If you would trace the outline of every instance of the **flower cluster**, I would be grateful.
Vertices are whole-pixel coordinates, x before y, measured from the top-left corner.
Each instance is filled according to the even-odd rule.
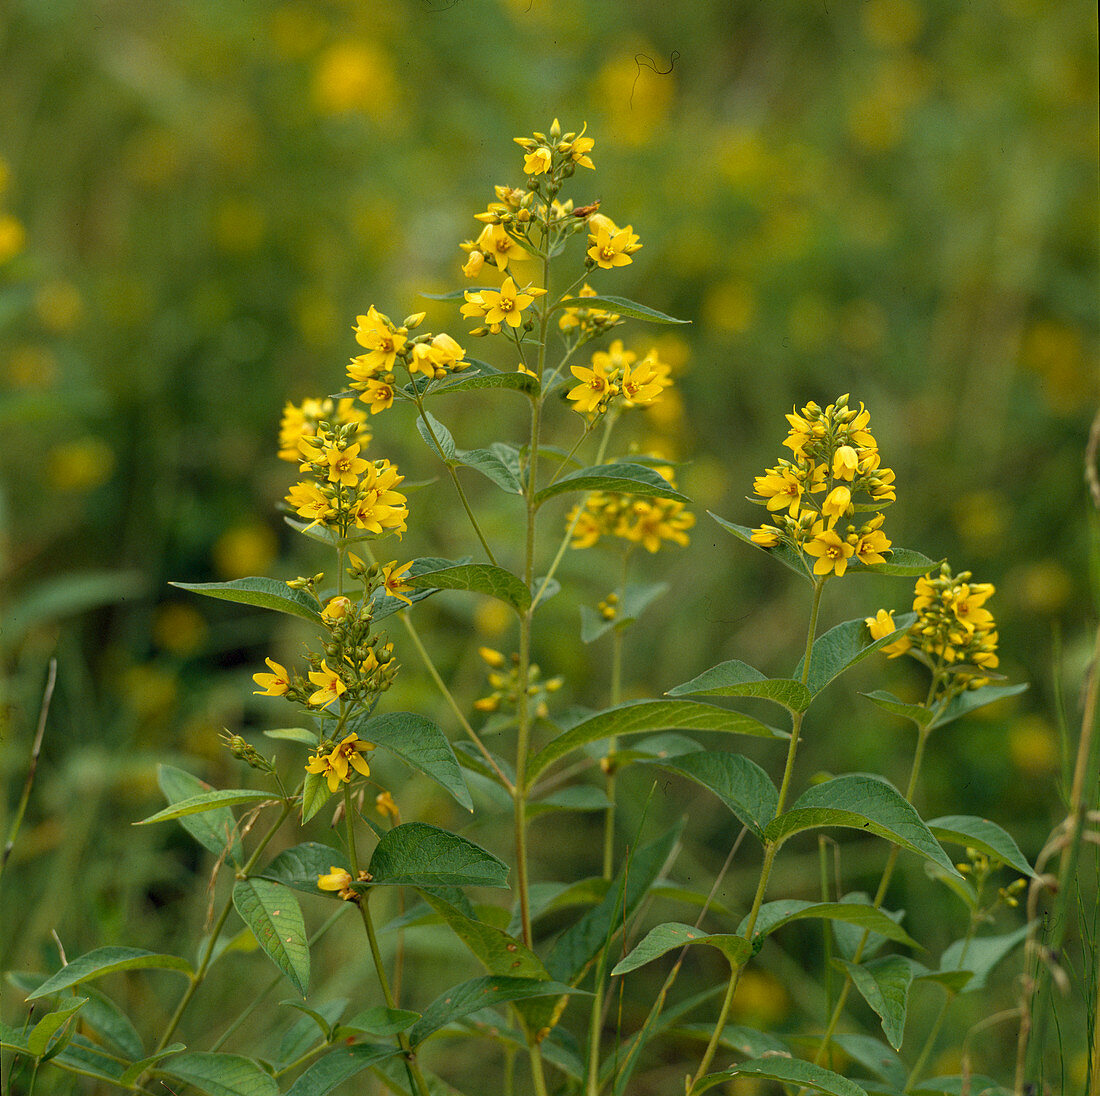
[[[572,530],[571,548],[592,548],[602,537],[612,536],[624,539],[632,545],[641,544],[648,552],[655,553],[667,542],[686,547],[689,541],[687,531],[695,525],[695,515],[685,509],[685,504],[679,500],[604,492],[591,492],[583,503],[573,507],[565,519]],[[658,472],[675,488],[672,468],[658,468]]]
[[[450,335],[426,333],[410,336],[410,332],[423,322],[424,313],[418,313],[406,318],[400,327],[371,304],[367,314],[358,316],[355,329],[356,341],[368,352],[352,358],[346,370],[351,387],[361,393],[360,399],[369,405],[372,415],[391,407],[397,394],[395,369],[402,368],[412,382],[421,376],[428,381],[437,380],[466,368],[465,351]]]
[[[579,305],[567,307],[563,310],[558,322],[559,329],[565,338],[575,338],[577,345],[595,338],[621,323],[621,316],[596,305],[587,306]],[[596,290],[586,282],[577,293],[577,299],[598,296]]]
[[[288,401],[284,408],[279,429],[279,459],[292,462],[301,460],[300,442],[302,438],[313,438],[317,433],[318,425],[323,422],[339,427],[352,425],[356,426],[355,439],[364,446],[371,440],[371,433],[366,424],[367,415],[356,407],[352,399],[322,399],[308,398],[298,406]]]
[[[474,704],[475,709],[482,712],[491,713],[507,708],[514,710],[518,703],[521,687],[518,669],[519,655],[514,653],[509,661],[500,651],[484,646],[479,648],[479,654],[489,667],[488,684],[493,691],[487,696],[476,700]],[[533,710],[541,719],[548,716],[547,695],[560,690],[564,678],[558,677],[542,680],[540,666],[533,663],[529,666],[525,689]]]
[[[592,355],[590,367],[578,366],[570,367],[574,377],[580,382],[567,393],[567,398],[573,402],[575,411],[582,414],[602,415],[614,404],[627,408],[654,404],[672,383],[670,366],[659,360],[656,349],[652,349],[640,363],[635,352],[624,350],[622,340],[614,340],[607,351],[597,351]]]
[[[996,621],[984,604],[996,590],[991,583],[972,583],[970,571],[954,576],[946,562],[937,574],[927,574],[916,581],[913,607],[918,617],[907,633],[884,648],[885,653],[892,658],[909,653],[927,665],[937,677],[936,699],[941,699],[967,689],[977,689],[989,683],[988,673],[998,666]],[[876,616],[866,621],[873,639],[881,638],[895,630],[892,611],[879,610]]]
[[[370,776],[370,768],[362,754],[375,749],[374,744],[359,739],[357,733],[350,733],[327,752],[321,749],[307,761],[306,771],[311,774],[323,776],[326,780],[330,792],[335,793],[340,785],[349,781],[352,768],[364,776]]]
[[[847,394],[823,409],[813,402],[787,416],[791,429],[784,443],[792,452],[792,459],[782,459],[753,482],[758,498],[750,499],[776,514],[776,524],[765,524],[753,531],[751,541],[766,549],[785,543],[813,561],[814,576],[842,576],[853,558],[864,565],[883,563],[892,544],[881,530],[884,517],[880,510],[895,499],[893,470],[881,467],[878,446],[869,428],[870,414],[861,403],[858,410],[849,408]],[[867,521],[854,520],[857,512],[872,512]],[[866,494],[868,501],[856,501],[858,493]]]
[[[361,456],[362,446],[358,440],[359,423],[353,422],[339,425],[323,420],[316,424],[315,434],[300,436],[298,446],[302,462],[298,470],[309,477],[292,486],[285,499],[298,515],[309,520],[310,528],[320,525],[334,530],[344,538],[352,530],[364,530],[377,536],[390,532],[404,533],[408,514],[406,497],[395,489],[404,479],[387,459],[370,461]]]
[[[471,331],[471,335],[480,336],[489,333],[498,334],[505,324],[514,331],[522,327],[529,331],[533,326],[533,321],[524,319],[523,312],[546,290],[529,285],[521,289],[517,285],[510,275],[503,282],[499,291],[494,290],[468,291],[464,293],[465,302],[459,311],[465,317],[483,322]]]

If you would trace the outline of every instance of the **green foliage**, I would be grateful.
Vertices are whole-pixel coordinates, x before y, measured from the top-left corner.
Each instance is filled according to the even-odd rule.
[[[276,966],[305,997],[308,993],[310,974],[310,960],[303,915],[294,894],[286,888],[262,879],[242,879],[234,885],[232,897],[235,908]]]

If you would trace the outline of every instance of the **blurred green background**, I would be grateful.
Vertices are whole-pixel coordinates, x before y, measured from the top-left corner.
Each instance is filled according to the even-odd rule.
[[[7,871],[24,881],[3,912],[3,967],[53,968],[55,928],[71,955],[104,942],[177,947],[201,925],[207,871],[182,835],[127,826],[159,804],[154,764],[167,758],[224,785],[247,779],[219,746],[216,733],[282,725],[278,704],[249,695],[265,654],[294,659],[303,636],[283,621],[183,595],[166,582],[305,573],[327,565],[276,513],[294,470],[274,456],[282,404],[340,389],[355,317],[371,303],[398,317],[428,306],[430,322],[505,369],[499,348],[467,340],[455,307],[418,298],[461,285],[461,250],[495,184],[522,180],[516,137],[561,121],[594,137],[597,171],[580,173],[570,194],[638,231],[644,246],[632,265],[595,284],[692,321],[690,328],[621,328],[628,347],[658,345],[677,370],[681,403],[647,417],[636,438],[683,462],[678,479],[700,515],[691,546],[637,561],[636,575],[673,587],[627,644],[629,691],[652,696],[732,656],[777,674],[790,670],[801,644],[808,596],[789,574],[724,534],[703,510],[749,525],[761,512],[744,501],[754,476],[778,457],[790,408],[848,393],[868,405],[885,464],[896,469],[898,498],[885,527],[892,539],[996,584],[1003,671],[1031,691],[934,739],[920,805],[924,814],[981,813],[1009,826],[1032,858],[1062,814],[1063,729],[1074,735],[1095,607],[1082,453],[1097,399],[1097,54],[1094,4],[1035,0],[703,0],[687,4],[570,0],[178,1],[10,0],[0,18],[0,513],[2,763],[13,803],[24,776],[49,657],[58,657],[58,681],[30,814]],[[579,643],[576,595],[592,605],[616,584],[618,565],[599,548],[570,556],[537,653],[545,672],[568,677],[563,703],[605,704],[607,649]],[[912,741],[843,685],[810,726],[800,773],[868,769],[904,782]],[[509,646],[506,618],[454,594],[418,609],[458,694],[468,702],[484,690],[476,645]],[[410,533],[386,555],[457,555],[474,551],[446,482],[410,495]],[[505,394],[491,408],[467,396],[436,408],[464,447],[523,435],[520,400]],[[910,583],[858,577],[832,588],[828,623],[910,603]],[[438,474],[405,412],[375,417],[373,453],[395,458],[413,481]],[[728,845],[729,817],[696,801],[688,857],[702,889]],[[587,853],[548,821],[536,873],[545,879],[588,871]],[[394,703],[448,717],[410,651]],[[912,666],[862,667],[852,686],[914,694],[922,682]],[[465,825],[419,786],[402,795],[404,813]],[[775,883],[800,896],[817,884],[814,852]],[[503,541],[513,514],[477,483],[493,535]],[[961,932],[961,913],[948,905],[927,931],[942,944]],[[760,1000],[782,999],[779,1020],[801,1007],[773,984]],[[576,428],[563,408],[554,427],[568,446]],[[742,907],[736,871],[722,900]],[[659,807],[674,819],[689,791]]]

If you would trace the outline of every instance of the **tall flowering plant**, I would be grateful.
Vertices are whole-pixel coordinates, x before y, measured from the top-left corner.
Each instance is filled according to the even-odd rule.
[[[620,228],[588,194],[566,196],[593,168],[594,139],[554,124],[518,141],[524,155],[513,182],[496,186],[476,234],[460,244],[468,287],[453,293],[466,333],[427,332],[423,312],[396,321],[372,304],[356,320],[344,391],[285,406],[278,455],[298,470],[285,495],[286,521],[326,551],[325,571],[278,581],[261,577],[184,588],[298,617],[311,631],[303,653],[290,668],[269,655],[253,674],[257,695],[292,709],[291,726],[266,732],[299,753],[272,760],[241,735],[226,733],[228,749],[259,774],[263,788],[211,789],[180,769],[161,772],[168,806],[144,822],[175,820],[214,855],[221,902],[195,961],[123,948],[96,949],[29,987],[29,998],[61,1001],[27,1036],[10,1036],[21,1056],[141,1093],[186,1084],[211,1096],[320,1096],[369,1069],[389,1091],[419,1096],[456,1091],[450,1039],[486,1040],[495,1046],[471,1092],[616,1094],[654,1089],[641,1079],[663,1036],[691,1012],[695,1042],[668,1041],[688,1096],[742,1077],[843,1095],[927,1090],[926,1066],[953,997],[1010,951],[1020,932],[979,937],[997,905],[1014,906],[1019,880],[985,896],[996,866],[1034,875],[1009,834],[989,821],[960,814],[925,822],[916,808],[921,761],[931,731],[1022,687],[997,684],[992,588],[891,542],[883,526],[896,492],[864,408],[844,397],[788,415],[787,456],[755,479],[753,490],[770,521],[754,528],[714,517],[722,528],[794,570],[810,589],[802,659],[791,672],[772,677],[737,659],[721,663],[654,699],[622,699],[628,630],[665,588],[631,581],[636,552],[688,546],[695,521],[667,453],[609,456],[619,425],[665,399],[675,379],[656,348],[606,338],[629,320],[680,322],[604,289],[644,246],[630,224]],[[907,790],[867,773],[837,774],[798,793],[797,757],[807,715],[825,686],[877,651],[915,657],[931,675],[922,703],[874,691],[870,701],[918,729]],[[814,1038],[793,1040],[728,1024],[741,975],[788,923],[820,921],[832,975]],[[559,569],[570,550],[617,553],[619,581],[593,606],[581,605],[581,640],[612,643],[608,706],[594,711],[561,706],[562,677],[536,664],[542,604],[560,587]],[[190,1004],[234,945],[233,914],[303,1001],[286,1002],[307,1018],[277,1048],[232,1041],[249,1013],[269,1006],[262,991],[218,1037],[186,1027]],[[662,771],[713,794],[734,819],[725,867],[702,892],[675,881],[685,822],[625,831],[619,777],[628,766]],[[379,544],[417,524],[396,465],[374,452],[374,430],[409,430],[409,418],[450,482],[444,484],[471,539],[468,559],[392,558]],[[501,602],[511,614],[516,642],[510,652],[481,647],[488,685],[476,699],[447,683],[416,623],[418,604],[441,591],[462,591]],[[93,1034],[113,1012],[72,994],[103,974],[140,968],[176,970],[187,980],[149,1055],[103,1053],[72,1026],[81,1009]],[[799,835],[838,826],[874,836],[888,847],[877,893],[849,892],[826,878],[819,899],[769,897],[776,858]],[[901,853],[919,858],[967,907],[967,933],[935,960],[910,956],[923,926],[889,908],[891,880]],[[539,812],[595,811],[602,834],[601,875],[592,879],[532,879],[530,823]],[[469,811],[502,813],[496,850],[401,811],[406,783],[377,777],[378,751],[394,755]],[[356,1011],[311,989],[311,946],[346,914],[359,923],[373,974]],[[527,401],[526,436],[466,450],[432,408],[458,392]],[[427,919],[447,927],[454,947],[485,968],[432,999],[405,977],[406,927]],[[918,579],[912,614],[861,616],[819,634],[818,616],[825,594],[846,595],[860,570]],[[416,712],[389,711],[385,694],[408,663],[428,673],[450,713],[442,725]],[[748,843],[761,851],[757,884],[736,912],[714,903],[723,875]],[[511,510],[512,542],[491,534],[459,471],[485,476]],[[699,994],[677,985],[688,948],[717,950],[729,973]],[[946,995],[938,1019],[906,1045],[907,998],[926,982]],[[774,777],[734,746],[745,735],[786,754]],[[853,993],[868,1005],[881,1029],[875,1036],[843,1030]],[[636,991],[635,970],[659,961],[666,969],[658,992]],[[751,698],[773,706],[772,723],[713,700]],[[658,894],[681,904],[694,923],[653,917]],[[471,339],[496,343],[503,369],[473,356]],[[327,899],[334,914],[307,933],[306,912]],[[267,851],[285,826],[301,832],[273,856]],[[963,845],[968,859],[956,865],[940,843]],[[468,888],[503,897],[474,906]]]

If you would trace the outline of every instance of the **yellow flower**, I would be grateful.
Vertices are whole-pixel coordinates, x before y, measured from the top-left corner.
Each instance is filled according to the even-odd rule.
[[[843,576],[847,567],[847,562],[853,553],[853,547],[841,539],[834,530],[822,528],[820,523],[815,528],[815,537],[805,545],[804,549],[808,554],[817,558],[813,571],[814,575],[822,576],[834,573],[839,577]]]
[[[391,385],[384,381],[371,378],[366,381],[362,392],[361,399],[368,404],[372,415],[378,413],[391,407],[394,401],[394,391]]]
[[[370,776],[369,765],[361,755],[374,749],[374,744],[366,741],[359,740],[358,735],[353,732],[345,737],[331,752],[328,756],[331,771],[328,777],[330,790],[335,791],[333,773],[338,781],[345,782],[350,778],[350,767],[363,775]]]
[[[351,608],[351,603],[350,599],[344,596],[337,596],[330,599],[326,604],[321,613],[323,619],[331,623],[337,622],[344,619],[347,615]]]
[[[833,459],[833,477],[840,480],[853,481],[859,460],[856,450],[851,445],[842,445],[835,451]]]
[[[982,607],[984,603],[995,591],[993,585],[989,583],[974,584],[962,583],[951,593],[949,603],[955,617],[970,635],[978,628],[987,630],[993,627],[994,619],[991,613]]]
[[[766,502],[767,510],[776,511],[787,507],[789,514],[793,517],[797,514],[804,490],[802,483],[794,473],[787,469],[779,468],[768,471],[765,475],[757,477],[754,481],[753,489]]]
[[[891,550],[891,542],[880,529],[876,528],[858,536],[853,545],[855,557],[862,563],[866,565],[880,564],[886,562],[882,553]]]
[[[841,485],[834,488],[821,504],[822,513],[828,520],[828,527],[832,528],[836,521],[848,511],[851,504],[851,491],[846,487]]]
[[[314,482],[302,482],[292,486],[286,498],[289,503],[301,517],[313,519],[309,528],[323,523],[337,512],[331,501]]]
[[[407,528],[407,501],[405,496],[393,489],[405,479],[388,460],[382,460],[368,466],[366,475],[358,486],[359,495],[353,509],[353,515],[357,526],[376,534],[391,530],[402,534]]]
[[[490,258],[502,272],[507,270],[510,262],[514,264],[530,261],[532,257],[506,230],[502,224],[486,225],[479,235],[475,245],[477,250],[483,257]],[[481,264],[477,264],[478,271]]]
[[[457,372],[466,367],[468,363],[464,362],[465,350],[448,333],[440,332],[431,339],[431,344],[433,359],[436,365],[444,369]]]
[[[367,315],[358,315],[355,331],[356,342],[371,352],[365,356],[367,365],[385,371],[392,369],[398,353],[403,350],[406,342],[404,329],[396,329],[371,304]]]
[[[346,686],[338,674],[329,668],[326,661],[322,660],[320,669],[316,671],[310,671],[308,675],[310,681],[319,688],[309,697],[308,702],[312,706],[326,707],[333,702],[346,691]]]
[[[470,251],[467,261],[462,268],[462,272],[465,277],[470,278],[476,277],[484,267],[485,257],[483,253],[475,248]]]
[[[524,160],[524,170],[526,174],[536,175],[550,171],[552,157],[550,150],[544,147],[539,147],[526,154]]]
[[[589,235],[590,246],[587,252],[588,257],[602,269],[609,269],[630,264],[632,260],[631,255],[642,246],[638,241],[638,236],[632,232],[632,226],[629,225],[622,229],[618,229],[606,218],[602,219],[608,223],[598,225],[596,232]],[[590,226],[594,220],[598,214],[589,220]]]
[[[396,561],[391,561],[390,563],[383,565],[383,587],[386,595],[397,598],[410,605],[412,604],[411,599],[405,596],[405,592],[416,588],[404,581],[408,576],[408,572],[412,565],[412,560],[398,567]]]
[[[338,892],[340,898],[346,900],[352,900],[356,899],[356,893],[351,889],[352,877],[346,870],[330,865],[330,873],[319,875],[317,885],[320,890]]]
[[[485,309],[485,319],[491,325],[499,325],[504,322],[517,329],[522,325],[522,313],[535,299],[536,294],[529,292],[520,292],[512,278],[508,276],[503,283],[499,292],[487,290],[480,294],[482,303]]]
[[[875,617],[865,618],[865,622],[873,640],[881,639],[897,630],[892,611],[879,609]],[[912,646],[911,641],[907,634],[881,648],[889,658],[897,658]]]
[[[289,690],[290,685],[288,672],[284,667],[269,658],[265,658],[266,663],[272,672],[268,673],[261,672],[252,675],[255,683],[261,686],[260,690],[254,691],[253,695],[285,696]]]
[[[585,137],[587,122],[582,128],[581,134],[571,141],[565,142],[565,147],[561,148],[563,152],[569,152],[572,162],[576,164],[594,170],[594,164],[588,154],[594,147],[594,139]]]
[[[338,483],[344,486],[355,486],[359,476],[368,466],[367,462],[358,456],[361,448],[359,444],[353,444],[345,448],[335,447],[326,450],[324,454],[325,459],[329,466],[328,478],[329,482]]]
[[[754,530],[750,536],[750,541],[759,546],[765,548],[771,548],[777,546],[780,541],[781,531],[773,526],[765,525]]]
[[[584,414],[605,410],[607,397],[615,393],[611,391],[606,367],[594,357],[592,368],[580,366],[571,366],[571,372],[581,382],[567,393],[567,398],[575,402],[574,411]]]
[[[400,814],[396,803],[392,795],[389,791],[382,791],[376,797],[375,802],[376,808],[382,816],[392,819],[395,825],[400,823]]]
[[[478,648],[478,654],[491,668],[498,669],[502,668],[505,664],[506,660],[504,655],[500,652],[487,646],[482,646]]]

